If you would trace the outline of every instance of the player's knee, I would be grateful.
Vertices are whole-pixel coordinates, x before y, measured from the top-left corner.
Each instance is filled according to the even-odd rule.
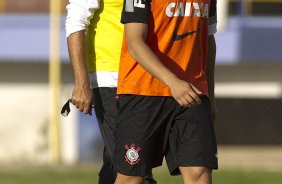
[[[192,168],[191,174],[194,179],[197,180],[201,179],[203,177],[209,177],[211,174],[211,170],[207,168],[203,167],[194,167],[196,168]]]
[[[203,180],[209,180],[211,176],[212,170],[208,168],[204,167],[183,167],[181,168],[180,169],[182,174],[184,178],[186,178],[190,181],[197,181],[205,179]]]
[[[116,184],[141,184],[143,183],[143,177],[137,176],[129,176],[123,175],[119,173],[118,172],[117,177],[115,183]]]

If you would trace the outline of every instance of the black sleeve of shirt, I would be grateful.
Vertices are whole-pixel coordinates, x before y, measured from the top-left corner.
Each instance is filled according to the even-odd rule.
[[[150,15],[151,9],[151,0],[124,0],[123,9],[121,19],[121,23],[125,24],[128,23],[136,22],[137,23],[148,23],[148,19]]]
[[[216,27],[217,19],[217,0],[211,0],[209,15],[209,25],[215,25]]]
[[[217,12],[217,0],[211,0],[210,9],[209,13],[209,17],[213,17],[216,16]]]

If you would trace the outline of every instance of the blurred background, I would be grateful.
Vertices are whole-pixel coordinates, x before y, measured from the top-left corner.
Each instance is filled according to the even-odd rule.
[[[72,68],[68,59],[64,26],[67,0],[0,0],[0,184],[12,183],[15,173],[19,175],[28,168],[34,172],[39,168],[48,173],[50,168],[54,169],[63,168],[69,172],[84,173],[83,178],[90,178],[88,183],[96,183],[95,178],[90,177],[96,175],[101,165],[103,144],[96,121],[95,116],[90,117],[80,113],[72,106],[70,115],[65,118],[60,115],[60,108],[68,99],[71,95],[73,84]],[[216,183],[265,183],[281,183],[282,169],[282,6],[282,0],[218,0],[218,32],[215,36],[217,43],[216,82],[215,92],[217,100],[218,116],[215,125],[219,148],[219,160],[220,170],[215,173]],[[30,175],[38,180],[34,183],[48,183],[49,180],[40,180],[37,175]],[[265,175],[265,173],[273,173],[278,175]],[[28,180],[19,180],[19,184]],[[161,176],[157,170],[157,178]],[[163,183],[169,183],[167,178]],[[165,168],[164,173],[168,175]]]

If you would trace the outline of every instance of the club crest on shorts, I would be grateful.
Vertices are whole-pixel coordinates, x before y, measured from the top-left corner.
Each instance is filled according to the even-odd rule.
[[[135,148],[135,145],[133,144],[131,144],[130,148],[126,143],[125,147],[127,151],[125,157],[126,161],[131,165],[135,165],[135,164],[139,163],[140,159],[139,154],[138,152],[142,149],[139,147]]]

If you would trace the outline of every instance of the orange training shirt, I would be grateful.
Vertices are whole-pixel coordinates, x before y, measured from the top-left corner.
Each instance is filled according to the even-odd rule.
[[[212,0],[136,0],[125,0],[122,16],[122,23],[138,22],[148,24],[148,31],[146,41],[148,45],[157,56],[161,62],[181,79],[191,83],[206,95],[208,95],[208,87],[205,72],[207,57],[208,33],[209,17],[216,15],[215,8],[210,8],[215,5],[216,1]],[[150,96],[171,96],[170,89],[164,84],[145,70],[132,58],[127,49],[126,39],[124,37],[121,53],[117,94],[130,94]]]

